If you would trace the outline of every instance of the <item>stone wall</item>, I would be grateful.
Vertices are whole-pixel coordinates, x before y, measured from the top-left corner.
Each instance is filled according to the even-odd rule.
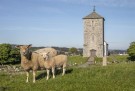
[[[0,65],[0,72],[5,72],[11,74],[17,73],[24,72],[24,71],[21,66],[17,65],[19,66],[13,65]]]
[[[84,43],[83,56],[85,57],[89,57],[90,55],[90,50],[92,50],[92,49],[96,50],[96,56],[101,57],[103,57],[104,43],[103,44],[104,40],[104,19],[84,19]]]

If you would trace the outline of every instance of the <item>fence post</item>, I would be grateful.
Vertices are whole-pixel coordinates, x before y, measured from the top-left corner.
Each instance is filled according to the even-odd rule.
[[[107,57],[105,55],[103,58],[103,66],[107,66]]]

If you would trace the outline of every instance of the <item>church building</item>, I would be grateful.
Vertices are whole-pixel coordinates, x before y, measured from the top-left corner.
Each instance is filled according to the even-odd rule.
[[[108,44],[105,42],[104,37],[104,23],[105,19],[95,11],[95,6],[92,13],[88,15],[83,18],[84,26],[84,37],[83,52],[83,56],[86,57],[95,56],[99,57],[103,57],[108,55]]]

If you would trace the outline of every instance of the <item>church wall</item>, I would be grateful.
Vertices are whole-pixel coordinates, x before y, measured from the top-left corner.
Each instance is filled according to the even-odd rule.
[[[83,20],[84,24],[84,47],[83,56],[85,57],[89,57],[90,55],[90,51],[91,49],[95,49],[96,51],[96,55],[99,57],[103,57],[104,43],[103,45],[104,37],[104,20],[102,19],[85,19]]]

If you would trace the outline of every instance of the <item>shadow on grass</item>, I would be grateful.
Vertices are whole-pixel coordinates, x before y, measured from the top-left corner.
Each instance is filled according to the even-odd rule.
[[[0,87],[0,91],[9,91],[15,88],[11,87]]]
[[[55,74],[58,75],[62,75],[63,71],[63,69],[57,69]],[[72,73],[73,69],[71,68],[69,69],[67,69],[65,73],[65,74],[69,74]]]
[[[132,57],[127,57],[127,61],[131,61],[135,62],[135,57],[134,56]]]
[[[47,76],[46,72],[43,72],[37,76],[36,79],[37,80],[39,80],[45,78],[46,74]]]
[[[36,77],[36,80],[40,80],[46,77],[48,75],[46,74],[48,73],[44,72],[40,74]],[[64,71],[62,69],[58,69],[56,70],[55,71],[55,75],[62,75],[62,71]],[[73,70],[72,67],[71,69],[67,69],[65,73],[65,76],[67,74],[71,74]],[[52,72],[50,70],[50,76],[52,76]]]

